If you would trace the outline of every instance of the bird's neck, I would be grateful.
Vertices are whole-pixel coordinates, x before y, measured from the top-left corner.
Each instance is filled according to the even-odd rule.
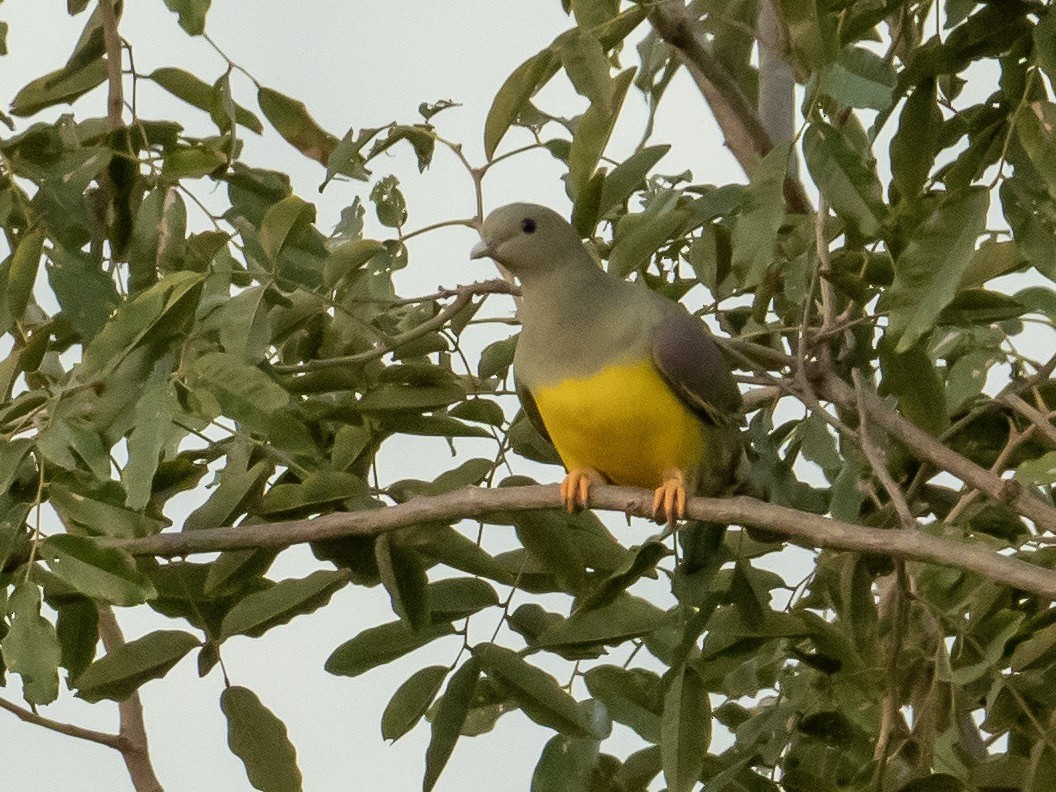
[[[523,299],[519,317],[525,329],[546,326],[573,324],[581,323],[584,317],[599,307],[599,301],[606,303],[610,301],[621,282],[606,273],[590,260],[581,265],[540,273],[520,278]]]

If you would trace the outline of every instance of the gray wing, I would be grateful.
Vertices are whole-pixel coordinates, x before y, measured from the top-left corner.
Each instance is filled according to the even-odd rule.
[[[549,435],[535,401],[529,390],[515,376],[514,381],[515,389],[522,406],[523,411],[536,431],[548,442],[552,445],[552,440]]]
[[[679,307],[664,312],[664,316],[653,328],[651,339],[651,352],[653,361],[667,382],[687,407],[704,421],[716,425],[728,425],[741,422],[741,394],[733,379],[726,361],[705,325]]]

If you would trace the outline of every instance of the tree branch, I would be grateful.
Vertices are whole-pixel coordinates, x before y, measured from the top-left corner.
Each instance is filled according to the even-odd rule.
[[[887,407],[872,390],[862,388],[862,401],[865,409],[873,422],[901,440],[918,458],[952,474],[968,485],[977,489],[997,501],[1005,504],[1021,515],[1033,521],[1042,530],[1056,533],[1056,508],[1042,500],[1018,482],[1000,477],[950,449],[938,440]],[[843,381],[829,375],[821,385],[833,400],[849,406],[855,397],[854,393]]]
[[[91,741],[118,750],[123,750],[123,741],[121,736],[88,729],[74,725],[52,720],[4,699],[0,699],[0,708],[10,712],[26,723],[34,724],[65,735]]]
[[[122,116],[124,107],[122,77],[122,55],[120,35],[118,29],[118,22],[114,7],[114,0],[99,0],[100,17],[107,56],[106,65],[108,80],[108,95],[107,99],[108,123],[110,130],[120,129],[124,126]]]
[[[138,692],[133,692],[127,699],[118,702],[119,714],[119,745],[115,746],[121,753],[136,792],[165,792],[155,774],[151,764],[141,702]],[[125,643],[123,634],[111,607],[107,605],[99,605],[98,610],[99,618],[98,625],[100,637],[108,653]]]
[[[176,557],[205,552],[254,548],[279,549],[306,542],[354,536],[374,536],[411,525],[446,524],[463,519],[497,518],[507,511],[555,508],[561,503],[558,484],[490,489],[466,488],[437,496],[416,498],[388,508],[330,514],[314,519],[218,528],[193,532],[167,533],[145,538],[96,540],[103,546],[120,548],[137,556]],[[763,529],[786,536],[793,543],[807,547],[871,553],[962,568],[1003,584],[1056,599],[1056,573],[979,545],[936,536],[914,528],[895,531],[864,527],[746,497],[727,498],[691,498],[687,505],[687,518]],[[652,491],[610,486],[600,486],[591,490],[591,507],[643,517],[652,516]]]
[[[900,440],[917,458],[953,475],[969,486],[1002,503],[1035,523],[1040,530],[1056,533],[1056,508],[1015,481],[1002,478],[954,451],[891,409],[870,388],[863,390],[862,406],[872,422]],[[782,386],[809,406],[819,397],[853,411],[857,409],[857,395],[847,383],[830,372],[822,371],[808,376],[812,393],[800,393],[793,382],[782,380]],[[749,360],[762,360],[774,367],[795,367],[795,358],[782,352],[738,339],[715,338],[720,344]]]
[[[649,10],[648,19],[659,36],[679,53],[691,76],[709,105],[726,139],[727,145],[745,172],[750,175],[759,159],[772,148],[773,144],[757,115],[728,71],[711,54],[703,34],[697,27],[681,0],[662,0]],[[808,213],[812,207],[799,181],[787,177],[785,183],[786,202],[791,212],[801,214]]]
[[[998,401],[1010,407],[1028,419],[1050,443],[1056,445],[1056,427],[1052,424],[1051,419],[1039,410],[1014,393],[1005,393],[998,397]]]

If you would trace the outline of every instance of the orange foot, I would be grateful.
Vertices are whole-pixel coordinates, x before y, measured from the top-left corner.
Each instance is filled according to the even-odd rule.
[[[673,527],[676,521],[684,517],[687,498],[685,476],[680,470],[665,471],[665,479],[661,487],[655,490],[653,501],[653,519]]]
[[[599,473],[591,468],[580,468],[571,470],[562,482],[560,490],[562,501],[569,512],[573,512],[577,508],[586,508],[588,502],[589,490],[592,485],[603,483],[603,479]]]

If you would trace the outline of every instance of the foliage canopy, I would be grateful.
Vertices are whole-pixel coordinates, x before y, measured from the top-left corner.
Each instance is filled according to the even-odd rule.
[[[419,118],[338,135],[320,127],[304,103],[257,82],[234,63],[220,76],[167,67],[137,74],[122,54],[119,3],[68,0],[86,25],[65,66],[26,85],[12,98],[0,147],[0,221],[7,248],[0,266],[0,604],[0,648],[8,693],[19,690],[32,711],[3,703],[29,721],[67,687],[86,701],[136,701],[135,691],[195,653],[201,674],[215,673],[227,638],[259,635],[321,608],[344,586],[384,586],[394,619],[336,644],[325,671],[353,678],[446,637],[451,662],[419,668],[395,692],[380,721],[386,739],[430,727],[423,787],[432,789],[460,738],[484,733],[513,708],[552,731],[530,783],[533,792],[741,790],[1045,790],[1056,788],[1056,647],[1050,578],[1034,587],[1008,578],[1009,557],[1053,574],[1056,470],[1056,289],[1056,9],[1038,2],[815,2],[564,0],[571,27],[504,80],[482,130],[487,161],[474,164],[441,131],[448,102],[422,103]],[[484,301],[511,288],[501,280],[412,297],[397,294],[392,274],[412,265],[405,241],[435,228],[407,229],[408,202],[378,156],[392,149],[426,171],[435,156],[458,157],[476,189],[474,214],[438,225],[479,224],[491,165],[541,147],[566,166],[572,221],[605,267],[685,302],[722,330],[748,396],[754,475],[771,503],[796,512],[791,519],[929,534],[950,551],[941,564],[923,562],[893,539],[890,553],[858,553],[853,531],[818,551],[809,577],[796,581],[771,571],[781,538],[734,529],[689,543],[662,534],[628,548],[591,512],[568,515],[527,500],[500,512],[471,511],[471,486],[533,484],[503,472],[516,457],[554,464],[554,453],[517,411],[507,387],[516,333],[468,356],[462,340],[494,330],[477,316]],[[701,184],[692,174],[658,175],[669,146],[653,139],[652,120],[676,71],[688,68],[749,176],[748,184]],[[250,689],[228,684],[220,701],[232,747],[258,790],[300,790],[302,777],[285,727]],[[285,174],[241,159],[244,134],[277,134],[320,167],[320,191],[340,179],[364,186],[329,234]],[[378,480],[376,452],[410,435],[494,441],[492,457],[464,458],[434,480]],[[320,567],[301,578],[275,581],[266,576],[290,529],[310,525],[373,525],[311,542]],[[198,138],[122,98],[138,81],[150,81],[212,119],[216,134]],[[650,107],[640,146],[620,162],[605,156],[613,128],[633,96]],[[145,604],[172,623],[126,644],[114,633],[110,608]],[[533,100],[559,74],[586,100],[582,115],[561,119]],[[189,36],[204,34],[209,0],[165,0]],[[464,506],[480,525],[415,517],[432,496]],[[614,721],[640,737],[641,750],[619,758],[604,751]],[[137,790],[154,789],[133,745],[92,737],[124,752]],[[762,122],[775,83],[787,107],[787,134]],[[169,499],[188,490],[208,494],[191,514],[165,513]],[[760,50],[773,50],[803,90],[794,114],[791,90]],[[221,553],[208,562],[177,549],[175,531]],[[108,112],[78,99],[106,83]],[[77,109],[52,123],[33,118],[65,102]],[[220,186],[220,211],[200,200],[201,185]],[[968,565],[958,547],[986,548],[990,560]],[[496,554],[493,539],[515,532],[519,547]],[[42,531],[42,505],[59,518]]]

